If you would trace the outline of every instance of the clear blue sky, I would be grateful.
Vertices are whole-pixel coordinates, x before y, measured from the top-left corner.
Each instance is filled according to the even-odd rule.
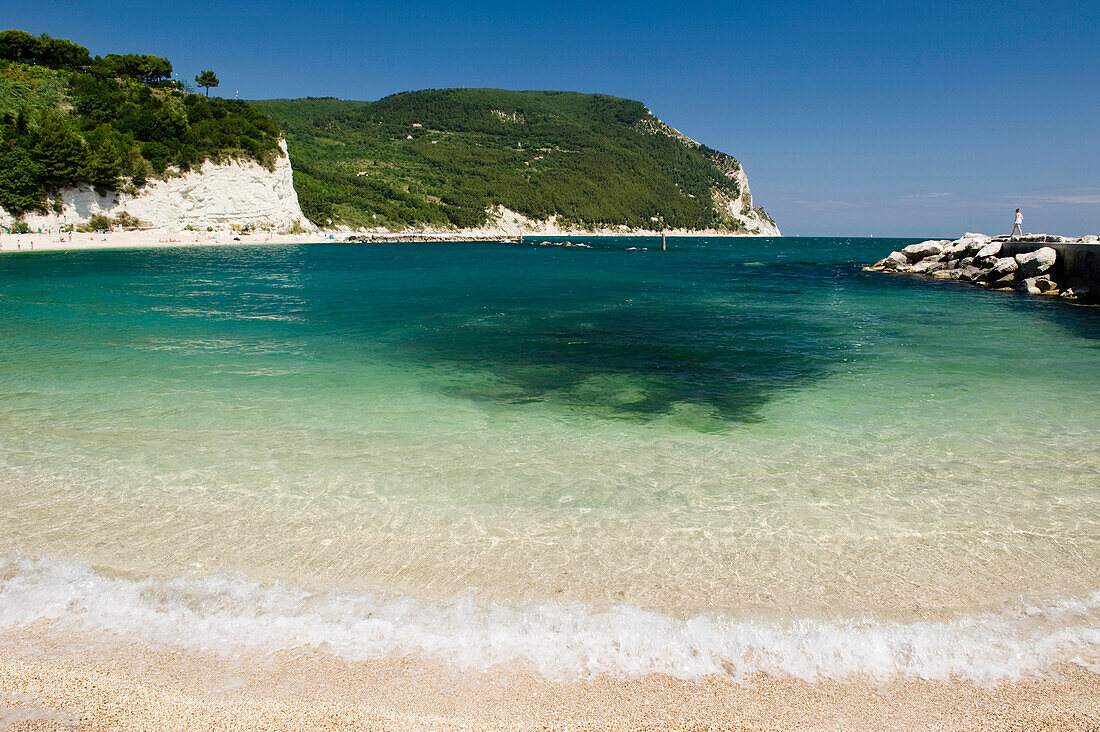
[[[182,78],[191,79],[200,68],[213,68],[222,79],[221,95],[248,98],[320,96],[370,100],[398,91],[459,86],[596,91],[644,101],[660,118],[692,137],[742,159],[757,202],[767,207],[788,235],[947,235],[970,231],[1008,232],[1015,207],[1024,209],[1026,230],[1073,234],[1100,232],[1100,2],[870,2],[800,3],[783,0],[630,3],[454,1],[264,3],[229,0],[77,2],[1,0],[0,24],[73,39],[95,52],[150,52],[169,57]]]

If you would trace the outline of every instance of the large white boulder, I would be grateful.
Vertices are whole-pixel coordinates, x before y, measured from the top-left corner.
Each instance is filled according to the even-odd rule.
[[[952,246],[956,248],[960,257],[973,256],[983,249],[990,242],[987,237],[978,238],[968,235],[960,239],[955,241]]]
[[[945,241],[936,240],[927,240],[922,242],[909,245],[903,248],[900,252],[907,257],[910,262],[916,262],[926,257],[943,253]]]
[[[895,270],[903,266],[908,268],[909,260],[905,255],[898,251],[894,251],[885,258],[875,263],[874,268],[889,270]]]
[[[1057,258],[1057,251],[1050,247],[1043,247],[1032,252],[1017,254],[1015,259],[1019,266],[1019,271],[1024,278],[1031,278],[1044,273],[1053,266]]]
[[[1005,257],[996,259],[989,271],[989,278],[992,280],[997,280],[1009,274],[1016,272],[1020,268],[1015,258],[1011,257]]]
[[[1002,242],[990,242],[978,250],[974,256],[978,259],[998,256],[1002,248]]]

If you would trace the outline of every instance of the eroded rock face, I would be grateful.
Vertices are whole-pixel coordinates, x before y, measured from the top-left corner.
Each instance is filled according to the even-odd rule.
[[[200,170],[170,176],[164,180],[152,180],[135,194],[115,192],[102,197],[90,188],[65,189],[60,192],[61,212],[27,216],[23,218],[30,227],[52,228],[61,225],[86,223],[95,213],[113,217],[124,212],[136,218],[145,226],[179,231],[187,227],[224,229],[234,225],[282,230],[297,226],[307,229],[315,229],[303,215],[293,184],[293,173],[284,141],[280,143],[282,153],[271,171],[254,161],[232,160],[222,164],[205,161]]]
[[[1032,252],[1015,255],[1015,259],[1019,266],[1019,271],[1024,278],[1030,278],[1047,272],[1054,264],[1057,258],[1057,251],[1050,247],[1043,247]]]

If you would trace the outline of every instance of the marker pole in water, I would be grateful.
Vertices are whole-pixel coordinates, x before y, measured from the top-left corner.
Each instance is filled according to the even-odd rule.
[[[662,251],[667,251],[666,234],[663,230],[662,233]]]

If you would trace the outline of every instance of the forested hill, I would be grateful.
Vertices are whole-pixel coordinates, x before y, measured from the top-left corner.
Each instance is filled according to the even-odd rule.
[[[657,119],[638,101],[572,92],[451,89],[399,93],[371,103],[322,98],[259,101],[252,104],[275,118],[287,138],[298,196],[304,213],[316,224],[395,228],[426,226],[475,227],[486,223],[488,207],[502,206],[538,221],[556,215],[558,223],[588,228],[623,225],[633,228],[719,228],[740,233],[775,226],[763,209],[753,207],[744,174],[738,161],[686,138]]]
[[[110,54],[92,57],[86,48],[69,40],[34,35],[18,30],[0,31],[0,206],[15,215],[56,206],[50,198],[62,188],[88,186],[103,191],[141,188],[149,178],[165,175],[171,169],[182,171],[200,167],[205,159],[251,158],[271,167],[280,153],[280,130],[269,116],[242,101],[213,98],[191,92],[186,84],[174,78],[170,60],[149,54]],[[216,87],[218,81],[212,72],[204,72],[200,81]]]

